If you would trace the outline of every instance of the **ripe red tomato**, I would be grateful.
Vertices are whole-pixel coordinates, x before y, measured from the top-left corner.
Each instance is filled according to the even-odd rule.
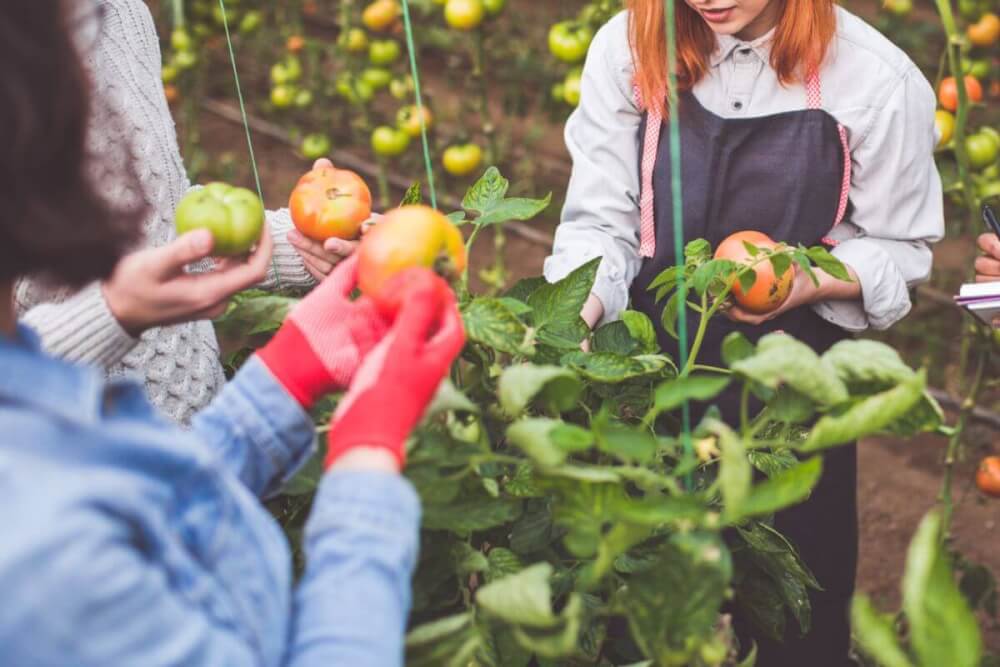
[[[761,249],[774,250],[780,246],[769,237],[758,231],[742,231],[732,234],[720,243],[715,253],[715,259],[725,259],[744,264],[754,264],[756,279],[750,290],[744,292],[738,280],[734,276],[733,295],[737,302],[748,311],[760,314],[771,312],[782,305],[790,292],[794,273],[792,268],[787,269],[782,276],[776,278],[771,261],[755,261],[743,243],[748,243]]]
[[[955,112],[958,107],[958,91],[957,84],[954,77],[948,77],[942,80],[939,90],[939,101],[942,107],[948,111]],[[979,81],[975,78],[971,76],[964,77],[966,91],[969,98],[970,102],[980,102],[983,97],[983,90]]]
[[[372,229],[365,234],[358,249],[359,260],[358,271],[360,291],[391,310],[394,300],[391,279],[402,271],[414,267],[430,268],[447,279],[457,279],[465,270],[467,263],[466,249],[461,233],[445,216],[429,207],[417,205],[398,208],[385,215]]]
[[[977,471],[976,480],[977,487],[983,494],[1000,499],[1000,456],[991,456],[983,459]]]
[[[324,167],[309,172],[301,177],[290,197],[289,207],[294,225],[304,236],[321,242],[331,238],[350,240],[358,237],[362,225],[371,215],[372,195],[366,183],[353,171]]]

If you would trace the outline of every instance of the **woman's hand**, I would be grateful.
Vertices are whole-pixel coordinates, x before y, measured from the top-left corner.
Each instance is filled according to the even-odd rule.
[[[162,247],[140,250],[121,259],[112,275],[102,286],[104,297],[112,314],[130,335],[137,336],[149,328],[218,317],[224,312],[232,296],[261,282],[266,276],[271,257],[273,242],[266,227],[253,253],[241,260],[230,258],[218,263],[215,271],[194,274],[185,271],[187,266],[210,257],[213,249],[213,237],[208,230],[195,230]]]
[[[976,282],[991,282],[1000,281],[1000,241],[994,233],[987,233],[979,236],[977,242],[978,247],[986,254],[975,259]]]
[[[792,285],[789,295],[779,308],[768,313],[762,314],[753,313],[736,304],[724,311],[725,315],[732,321],[754,325],[758,325],[775,318],[795,308],[827,300],[848,300],[861,298],[861,289],[856,273],[850,267],[846,267],[853,282],[842,281],[817,268],[812,269],[819,281],[818,285],[796,265]]]

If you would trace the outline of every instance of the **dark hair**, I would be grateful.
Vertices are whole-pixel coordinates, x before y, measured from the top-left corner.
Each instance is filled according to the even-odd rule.
[[[90,80],[83,66],[74,33],[80,31],[80,11],[69,12],[69,7],[96,6],[79,0],[36,0],[32,2],[0,2],[0,282],[24,276],[40,276],[73,288],[109,276],[120,257],[140,239],[144,202],[117,208],[99,194],[92,173],[87,147]]]

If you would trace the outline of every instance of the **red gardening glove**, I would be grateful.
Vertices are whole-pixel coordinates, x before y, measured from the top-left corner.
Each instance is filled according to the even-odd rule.
[[[357,284],[357,254],[344,261],[315,289],[291,310],[285,322],[274,337],[257,355],[289,393],[307,410],[324,395],[347,387],[365,356],[372,350],[388,329],[388,324],[368,298],[362,297],[352,302],[348,297]]]
[[[325,466],[329,468],[337,459],[352,449],[360,446],[384,448],[394,455],[402,468],[405,458],[404,443],[421,418],[465,342],[463,324],[453,293],[443,281],[426,269],[418,269],[424,276],[414,275],[397,317],[385,338],[364,361],[352,384],[333,417]]]

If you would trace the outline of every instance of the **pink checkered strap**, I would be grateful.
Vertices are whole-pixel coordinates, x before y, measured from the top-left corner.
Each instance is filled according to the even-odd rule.
[[[805,84],[806,86],[807,108],[813,110],[822,108],[823,101],[822,96],[822,90],[820,78],[817,69],[811,69],[807,75]]]
[[[839,122],[837,126],[843,153],[844,166],[837,211],[833,227],[839,225],[845,217],[849,198],[852,175],[852,164],[846,128]],[[812,70],[806,77],[806,86],[807,108],[812,109],[821,109],[823,102],[821,80],[817,70]],[[836,246],[838,242],[827,235],[821,241],[827,245]]]
[[[641,257],[650,258],[654,256],[656,247],[653,177],[659,146],[660,135],[663,121],[663,117],[658,106],[654,106],[647,109],[647,119],[641,163],[640,229],[640,244],[639,253]],[[643,104],[640,91],[636,86],[634,93],[637,105],[641,108]]]

